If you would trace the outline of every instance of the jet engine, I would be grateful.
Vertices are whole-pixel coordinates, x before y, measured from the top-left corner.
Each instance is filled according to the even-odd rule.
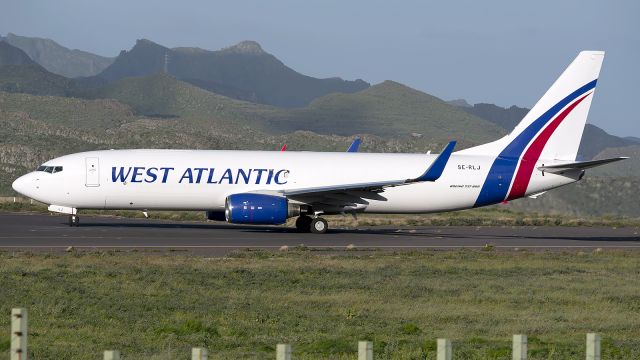
[[[250,224],[281,224],[286,222],[287,218],[300,215],[301,211],[301,206],[297,204],[291,204],[286,197],[280,196],[261,194],[242,193],[228,196],[225,203],[225,216],[227,221],[231,223]]]

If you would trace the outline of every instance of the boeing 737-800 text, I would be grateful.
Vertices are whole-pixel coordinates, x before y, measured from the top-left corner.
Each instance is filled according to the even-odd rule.
[[[50,205],[49,210],[69,215],[69,225],[78,225],[77,209],[205,210],[208,219],[247,224],[281,224],[291,217],[297,217],[296,226],[300,231],[323,233],[329,228],[322,214],[359,213],[428,213],[473,208],[538,194],[580,180],[588,168],[623,159],[619,158],[593,161],[575,161],[604,56],[601,51],[582,51],[510,134],[493,142],[454,152],[455,141],[450,142],[440,154],[392,154],[345,152],[338,153],[275,151],[142,150],[111,150],[76,153],[47,161],[36,170],[15,180],[12,187],[19,193]]]

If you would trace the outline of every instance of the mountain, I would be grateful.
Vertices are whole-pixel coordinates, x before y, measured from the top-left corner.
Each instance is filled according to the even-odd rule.
[[[4,41],[0,41],[0,66],[15,65],[37,65],[25,52],[18,48],[13,46],[8,43]]]
[[[159,73],[147,76],[125,78],[112,83],[92,93],[91,98],[112,98],[127,104],[140,113],[148,116],[217,119],[253,127],[270,134],[283,134],[298,131],[312,131],[318,134],[348,136],[355,134],[368,134],[389,139],[404,138],[408,143],[445,144],[453,136],[460,141],[460,147],[473,145],[499,138],[506,132],[492,123],[469,114],[435,97],[391,81],[387,81],[362,91],[351,94],[334,93],[314,100],[308,107],[289,109],[237,100],[209,92],[165,74]]]
[[[289,131],[305,129],[324,134],[348,135],[362,133],[372,134],[383,137],[423,137],[444,142],[455,138],[463,141],[460,146],[477,144],[494,140],[504,135],[506,131],[495,124],[470,114],[438,98],[392,81],[386,81],[362,91],[350,94],[330,94],[315,100],[307,107],[290,111],[285,118],[271,120],[273,126],[284,131]]]
[[[171,49],[144,39],[138,41],[130,51],[122,51],[112,64],[97,76],[111,82],[127,77],[148,75],[164,71],[166,62],[166,71],[177,78],[208,90],[215,91],[226,96],[282,107],[299,107],[308,105],[314,99],[334,92],[351,93],[368,88],[369,84],[361,80],[347,81],[338,78],[318,79],[300,74],[285,65],[272,55],[264,51],[257,42],[245,41],[231,47],[216,51],[210,51],[197,48],[179,48]]]
[[[631,140],[611,135],[602,129],[592,124],[586,124],[583,134],[583,136],[579,152],[586,159],[591,159],[596,158],[597,155],[611,148],[622,148],[638,144]]]
[[[578,154],[585,159],[591,159],[604,150],[608,148],[618,148],[632,145],[637,143],[633,139],[623,138],[608,134],[606,131],[592,124],[586,124]],[[512,106],[508,108],[504,108],[493,104],[480,103],[470,107],[462,106],[461,109],[469,113],[494,123],[509,131],[511,131],[522,119],[528,113],[529,109]]]
[[[503,108],[493,104],[479,103],[472,106],[461,107],[463,110],[467,112],[497,124],[510,132],[524,117],[529,111],[529,109],[512,106],[508,108]]]
[[[16,93],[25,93],[39,95],[47,95],[66,96],[70,94],[74,84],[68,79],[64,77],[50,73],[38,65],[7,65],[5,66],[0,66],[0,91],[4,91]]]
[[[591,173],[598,176],[609,177],[640,177],[640,144],[632,145],[631,146],[607,148],[593,158],[598,159],[602,159],[616,157],[630,157],[628,159],[605,166],[596,168],[589,171]]]
[[[288,110],[265,105],[242,101],[213,93],[179,80],[169,74],[157,73],[141,77],[127,77],[87,93],[90,98],[96,99],[105,98],[114,99],[130,106],[140,115],[163,118],[172,118],[195,119],[199,122],[204,120],[208,127],[215,122],[220,126],[228,127],[233,126],[250,126],[262,129],[267,119]]]
[[[41,95],[53,95],[64,96],[69,95],[74,86],[72,81],[60,75],[52,74],[29,58],[25,52],[3,41],[0,41],[0,91],[20,93],[27,93]]]
[[[640,138],[638,137],[632,136],[628,136],[624,138],[631,141],[632,141],[636,143],[640,144]]]
[[[113,62],[114,58],[105,57],[79,50],[72,50],[60,45],[53,40],[34,37],[25,37],[10,33],[2,40],[24,51],[33,60],[50,72],[70,78],[92,76],[98,74]]]
[[[468,103],[465,99],[453,99],[455,100],[451,100],[447,101],[448,104],[460,107],[472,107],[472,105]]]

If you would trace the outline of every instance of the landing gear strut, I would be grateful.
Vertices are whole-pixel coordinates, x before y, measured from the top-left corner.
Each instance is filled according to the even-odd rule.
[[[78,227],[79,225],[79,217],[76,215],[69,215],[69,226],[71,227],[75,226]]]

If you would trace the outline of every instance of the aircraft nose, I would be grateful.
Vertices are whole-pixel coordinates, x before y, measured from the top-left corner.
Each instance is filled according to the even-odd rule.
[[[17,192],[25,196],[29,197],[28,193],[29,185],[28,187],[29,179],[29,174],[26,174],[16,179],[12,184],[12,188]]]

